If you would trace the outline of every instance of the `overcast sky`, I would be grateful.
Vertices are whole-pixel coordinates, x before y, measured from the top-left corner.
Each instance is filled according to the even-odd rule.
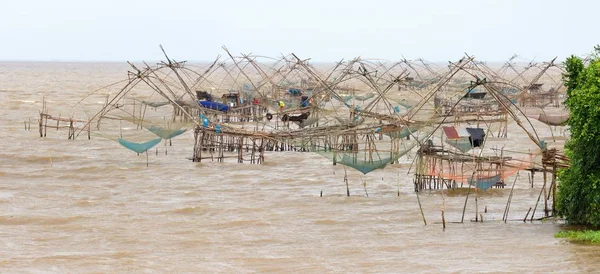
[[[265,0],[232,1],[228,0],[202,1],[151,0],[139,1],[113,0],[51,0],[1,0],[0,25],[0,60],[100,61],[155,60],[163,58],[157,45],[162,44],[174,59],[200,61],[213,60],[217,54],[224,54],[220,46],[225,45],[234,53],[251,53],[276,57],[283,53],[295,53],[300,57],[325,62],[358,56],[391,60],[422,58],[432,61],[456,60],[466,52],[486,61],[504,61],[515,53],[528,59],[543,61],[557,56],[562,59],[571,54],[583,54],[589,52],[600,40],[599,1],[517,0],[500,0],[496,1],[474,0],[389,1]]]

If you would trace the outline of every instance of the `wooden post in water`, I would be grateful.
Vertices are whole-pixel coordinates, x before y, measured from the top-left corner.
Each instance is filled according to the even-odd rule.
[[[40,112],[39,128],[40,137],[43,137],[43,114],[44,113]]]
[[[444,232],[446,227],[445,214],[445,204],[444,191],[442,186],[442,191],[441,193],[443,202],[442,204],[441,215],[443,227]]]
[[[532,189],[533,187],[533,183],[531,174],[532,173],[528,174],[528,180],[531,186]]]
[[[400,175],[398,174],[397,189],[397,195],[399,198],[400,194],[399,185],[400,181],[399,183],[400,179]]]
[[[552,215],[554,216],[556,211],[556,207],[557,183],[557,169],[556,162],[554,162],[552,176],[552,199]]]
[[[417,199],[420,210],[422,217],[423,220],[425,225],[427,225],[427,224],[424,214],[420,200],[419,193],[421,191],[416,191]]]
[[[530,207],[524,219],[523,220],[524,224],[525,223],[530,212],[532,208]]]
[[[344,170],[345,174],[344,177],[344,181],[346,185],[347,189],[347,197],[350,197],[349,186],[347,175],[347,173],[345,165],[344,166]]]
[[[464,205],[462,214],[461,223],[465,222],[464,221],[464,218],[467,204],[469,196],[471,189],[471,184],[468,184],[468,191],[466,196]]]
[[[367,190],[366,184],[367,186],[365,179],[364,181],[364,177],[362,177],[363,185],[367,199],[369,196]]]
[[[503,217],[504,222],[506,223],[508,218],[508,214],[512,200],[513,193],[515,184],[516,184],[517,179],[519,176],[519,172],[517,172],[517,174],[513,183],[505,209]]]
[[[475,216],[475,220],[476,222],[480,221],[478,219],[478,198],[476,194],[475,201],[475,210],[476,208]],[[477,194],[477,189],[476,192]]]
[[[533,221],[533,217],[534,218],[537,207],[537,206],[539,203],[539,201],[546,186],[546,182],[544,179],[544,184],[542,189],[541,189],[539,194],[538,197],[538,198],[534,207],[530,221]]]
[[[543,175],[543,179],[544,181],[543,186],[544,204],[544,216],[547,217],[548,215],[548,203],[546,197],[546,188],[547,178],[546,165],[543,165],[544,172]]]

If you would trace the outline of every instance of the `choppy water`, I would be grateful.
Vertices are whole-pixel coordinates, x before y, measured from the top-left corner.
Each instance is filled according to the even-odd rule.
[[[205,162],[194,163],[186,159],[191,156],[192,136],[190,132],[174,140],[167,156],[160,145],[158,155],[150,154],[148,168],[144,156],[139,157],[110,140],[102,138],[67,140],[67,131],[48,131],[48,138],[38,138],[37,119],[43,95],[49,102],[50,112],[70,116],[70,106],[94,89],[125,78],[127,67],[121,64],[68,63],[0,63],[0,138],[3,144],[0,155],[0,273],[33,272],[254,272],[508,272],[597,272],[600,267],[600,247],[574,244],[552,237],[562,226],[549,222],[524,223],[520,220],[535,203],[541,186],[541,179],[536,177],[535,188],[530,189],[524,175],[517,183],[508,223],[500,222],[510,189],[495,189],[477,194],[480,212],[487,207],[483,223],[470,222],[475,216],[474,198],[469,201],[465,223],[459,223],[466,192],[445,193],[447,229],[442,231],[441,219],[442,197],[439,192],[425,192],[420,196],[428,226],[423,224],[410,176],[406,175],[411,159],[361,177],[354,171],[349,171],[351,198],[346,197],[342,166],[332,166],[328,160],[315,154],[282,152],[267,153],[265,165]],[[31,131],[24,130],[23,122],[32,118]],[[361,182],[367,180],[369,198],[365,197]],[[541,217],[543,213],[539,206],[535,217]]]

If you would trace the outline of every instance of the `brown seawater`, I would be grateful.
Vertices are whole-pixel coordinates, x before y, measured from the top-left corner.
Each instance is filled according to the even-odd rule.
[[[483,223],[474,223],[475,211],[473,200],[469,201],[464,224],[460,223],[465,191],[445,193],[447,229],[443,230],[441,223],[442,197],[440,191],[425,191],[420,196],[428,226],[423,224],[412,183],[412,174],[407,173],[415,153],[401,159],[401,163],[364,175],[348,169],[351,197],[345,197],[344,168],[316,154],[287,152],[268,152],[265,165],[208,162],[194,163],[188,160],[192,153],[193,133],[188,132],[174,140],[166,156],[158,145],[159,154],[150,153],[148,168],[145,158],[125,149],[112,140],[95,136],[90,141],[83,137],[67,141],[67,130],[49,131],[47,138],[40,138],[36,127],[43,96],[47,99],[51,113],[66,116],[84,111],[72,106],[92,91],[126,77],[127,65],[120,63],[55,63],[13,62],[0,64],[0,167],[0,273],[41,272],[162,272],[454,272],[596,272],[600,267],[600,246],[575,245],[552,236],[562,227],[552,222],[524,223],[520,220],[535,203],[542,183],[539,174],[531,189],[525,173],[517,181],[508,223],[500,222],[511,188],[489,190],[477,193],[479,210],[487,207]],[[516,139],[509,145],[516,149],[528,149],[526,136],[508,136]],[[96,109],[103,103],[102,95],[92,99]],[[24,130],[24,120],[31,121],[31,131]],[[365,197],[362,180],[367,182],[369,197]],[[541,202],[535,217],[544,216]]]

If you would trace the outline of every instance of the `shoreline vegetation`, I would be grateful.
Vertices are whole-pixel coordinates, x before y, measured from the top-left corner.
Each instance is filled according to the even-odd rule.
[[[595,46],[592,54],[585,59],[580,58],[573,55],[565,60],[565,68],[566,72],[563,76],[564,83],[567,88],[567,97],[565,104],[571,114],[567,123],[572,138],[565,143],[565,153],[571,160],[570,167],[559,172],[558,200],[557,198],[559,216],[564,217],[568,223],[575,225],[584,225],[592,227],[593,229],[584,228],[583,230],[566,230],[560,231],[553,236],[557,238],[565,238],[570,241],[583,243],[600,244],[600,187],[600,171],[598,167],[600,163],[600,128],[597,124],[600,120],[600,113],[597,107],[600,102],[600,46]]]
[[[557,232],[554,237],[557,238],[563,238],[573,242],[583,243],[587,243],[600,245],[600,230],[589,230],[565,230]]]
[[[570,116],[567,122],[568,128],[571,133],[571,139],[565,143],[565,151],[570,160],[569,167],[559,172],[559,179],[557,203],[558,215],[564,217],[568,224],[589,226],[594,229],[572,230],[564,230],[555,234],[555,238],[565,238],[570,241],[583,243],[600,244],[600,199],[600,156],[600,129],[598,125],[600,120],[600,113],[597,107],[600,103],[600,46],[595,46],[591,55],[584,59],[574,56],[569,57],[564,64],[566,72],[563,76],[564,83],[567,88],[566,106],[569,110]]]

